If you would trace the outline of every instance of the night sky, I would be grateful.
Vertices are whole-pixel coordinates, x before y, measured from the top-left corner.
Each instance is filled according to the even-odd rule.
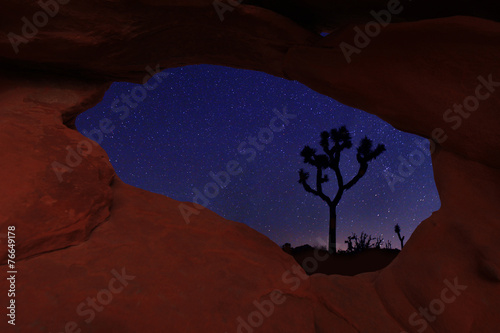
[[[115,128],[105,135],[101,143],[120,178],[126,183],[182,201],[193,201],[195,187],[202,191],[206,184],[213,181],[209,174],[225,170],[228,161],[237,160],[243,170],[239,175],[231,176],[229,184],[210,200],[208,208],[228,219],[245,223],[281,245],[288,241],[294,246],[305,244],[317,245],[317,237],[328,240],[328,205],[319,198],[305,192],[298,180],[298,169],[303,168],[311,173],[309,184],[314,187],[315,168],[304,163],[300,153],[305,144],[319,150],[319,132],[346,125],[353,138],[353,148],[342,151],[341,168],[345,179],[351,179],[357,173],[356,148],[365,134],[375,144],[384,143],[387,151],[370,163],[366,175],[352,188],[345,193],[337,209],[337,242],[344,248],[344,241],[351,232],[365,232],[391,241],[393,246],[399,248],[399,242],[393,230],[395,224],[399,223],[407,240],[418,224],[439,208],[440,202],[434,182],[430,156],[425,155],[423,162],[391,189],[386,178],[387,171],[399,176],[398,169],[402,159],[409,159],[418,146],[415,141],[424,139],[397,130],[377,117],[344,105],[301,84],[254,71],[234,69],[218,66],[198,65],[167,70],[149,81],[149,88],[157,87],[141,95],[139,87],[135,91],[137,103],[131,98],[128,117],[123,111],[117,112],[127,102],[113,102],[139,85],[130,83],[114,83],[100,104],[79,116],[76,123],[79,131],[88,133],[99,126],[99,121],[107,117]],[[259,142],[254,159],[250,161],[250,151],[238,151],[238,147],[250,150],[249,137],[257,137],[260,131],[264,144]],[[283,113],[284,107],[289,115],[286,125],[278,119],[273,123],[276,128],[284,126],[280,132],[266,131],[277,112]],[[331,181],[323,185],[327,194],[334,196],[336,180],[331,172]],[[415,154],[414,161],[423,155]]]

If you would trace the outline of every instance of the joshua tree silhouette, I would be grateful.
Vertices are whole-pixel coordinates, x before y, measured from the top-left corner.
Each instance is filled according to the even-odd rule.
[[[372,141],[365,136],[361,141],[357,151],[356,157],[359,164],[359,169],[356,175],[348,182],[344,182],[339,166],[341,152],[352,147],[352,141],[350,133],[344,125],[337,129],[333,129],[329,132],[323,131],[320,136],[320,144],[325,154],[317,154],[315,149],[305,145],[300,155],[304,158],[304,162],[316,167],[316,189],[313,189],[307,182],[310,174],[302,169],[299,170],[299,183],[301,183],[306,191],[319,197],[328,204],[330,213],[329,228],[329,252],[332,253],[336,252],[336,208],[340,201],[344,192],[349,189],[358,182],[360,178],[364,176],[368,167],[368,162],[374,159],[386,150],[384,145],[380,144],[374,149],[372,149]],[[333,170],[337,181],[338,190],[333,200],[325,194],[323,190],[323,184],[329,180],[327,175],[323,171],[329,168]],[[334,144],[330,147],[330,141]]]
[[[394,228],[395,234],[396,232],[401,243],[401,251],[403,248],[403,243],[405,236],[401,237],[400,231],[401,233],[401,229],[399,225],[400,224],[396,224]]]

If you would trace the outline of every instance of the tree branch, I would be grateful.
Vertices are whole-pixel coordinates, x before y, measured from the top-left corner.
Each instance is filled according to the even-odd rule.
[[[339,164],[340,162],[340,154],[343,148],[339,145],[336,142],[334,146],[332,149],[333,151],[330,165],[328,166],[335,172],[336,180],[337,178],[338,189],[336,194],[332,202],[333,206],[337,206],[340,201],[341,198],[344,191],[344,186],[343,179],[340,168]]]
[[[310,185],[308,184],[306,179],[302,180],[299,180],[299,184],[300,182],[303,186],[306,192],[308,192],[320,197],[323,200],[329,205],[331,204],[331,199],[327,196],[321,191],[316,190],[312,189]],[[318,172],[321,173],[320,168]]]
[[[322,184],[324,181],[324,179],[322,175],[322,170],[320,166],[316,166],[317,168],[316,182],[317,186],[317,195],[323,200],[329,204],[331,203],[331,199],[325,194],[324,193],[322,188]]]
[[[368,164],[364,162],[363,161],[360,165],[358,172],[345,186],[345,190],[347,190],[351,188],[354,185],[363,177],[367,170],[368,166]]]

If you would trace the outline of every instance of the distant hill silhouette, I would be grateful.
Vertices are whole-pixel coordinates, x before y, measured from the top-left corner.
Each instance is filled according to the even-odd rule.
[[[351,276],[367,272],[371,272],[379,270],[389,265],[401,251],[397,249],[372,248],[356,253],[344,253],[330,254],[326,249],[317,249],[307,244],[293,248],[283,249],[283,250],[293,256],[299,265],[300,264],[309,275],[320,273],[330,275],[335,274]],[[315,257],[328,258],[323,261],[315,260],[318,268],[312,271],[310,266],[308,267],[304,265],[304,260]],[[310,265],[310,261],[305,263]]]

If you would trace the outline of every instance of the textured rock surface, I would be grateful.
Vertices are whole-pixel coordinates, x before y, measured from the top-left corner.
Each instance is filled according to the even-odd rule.
[[[30,18],[41,8],[31,1],[7,1],[3,4],[0,61],[5,72],[0,82],[0,180],[0,232],[5,234],[8,224],[17,226],[17,319],[15,328],[2,319],[1,330],[19,332],[179,332],[236,332],[239,317],[246,319],[257,308],[253,302],[269,300],[274,289],[283,290],[286,298],[256,332],[414,332],[423,327],[408,320],[415,311],[442,297],[446,279],[468,287],[431,322],[426,332],[497,332],[500,297],[500,249],[496,240],[500,227],[500,183],[499,126],[500,86],[492,86],[490,95],[456,130],[443,120],[444,111],[475,93],[479,75],[500,82],[500,24],[476,18],[458,17],[390,25],[347,64],[338,43],[353,43],[354,33],[351,26],[324,38],[267,9],[242,5],[227,13],[224,22],[219,21],[210,1],[99,1],[73,2],[60,7],[60,12],[26,44],[20,44],[17,55],[6,37],[8,32],[20,33],[23,15]],[[383,271],[350,277],[314,275],[307,279],[292,259],[267,238],[244,225],[226,220],[205,209],[185,225],[176,201],[125,185],[115,175],[102,148],[93,145],[89,156],[67,160],[69,151],[85,138],[71,127],[73,118],[99,101],[111,80],[143,81],[146,66],[170,67],[197,63],[211,63],[258,70],[297,80],[344,103],[378,115],[400,129],[431,138],[434,128],[442,128],[448,138],[439,144],[432,157],[442,208],[418,227],[397,259]],[[53,168],[53,162],[72,164],[60,182]],[[86,298],[96,298],[106,305],[91,312]],[[5,264],[6,242],[2,238],[0,254]],[[123,268],[130,279],[115,280]],[[0,290],[8,290],[7,280],[1,279]]]
[[[92,229],[104,221],[108,216],[112,198],[110,186],[114,174],[106,154],[99,146],[92,146],[92,153],[84,158],[76,154],[82,135],[75,130],[67,127],[63,122],[70,124],[74,110],[96,104],[102,97],[109,84],[85,83],[60,78],[48,77],[41,79],[31,76],[19,78],[3,75],[0,96],[0,148],[2,155],[0,162],[0,180],[3,186],[0,196],[0,218],[1,232],[6,233],[7,225],[19,225],[18,233],[17,258],[20,259],[77,244],[87,239]],[[6,260],[6,246],[4,242],[0,254],[3,264]]]

